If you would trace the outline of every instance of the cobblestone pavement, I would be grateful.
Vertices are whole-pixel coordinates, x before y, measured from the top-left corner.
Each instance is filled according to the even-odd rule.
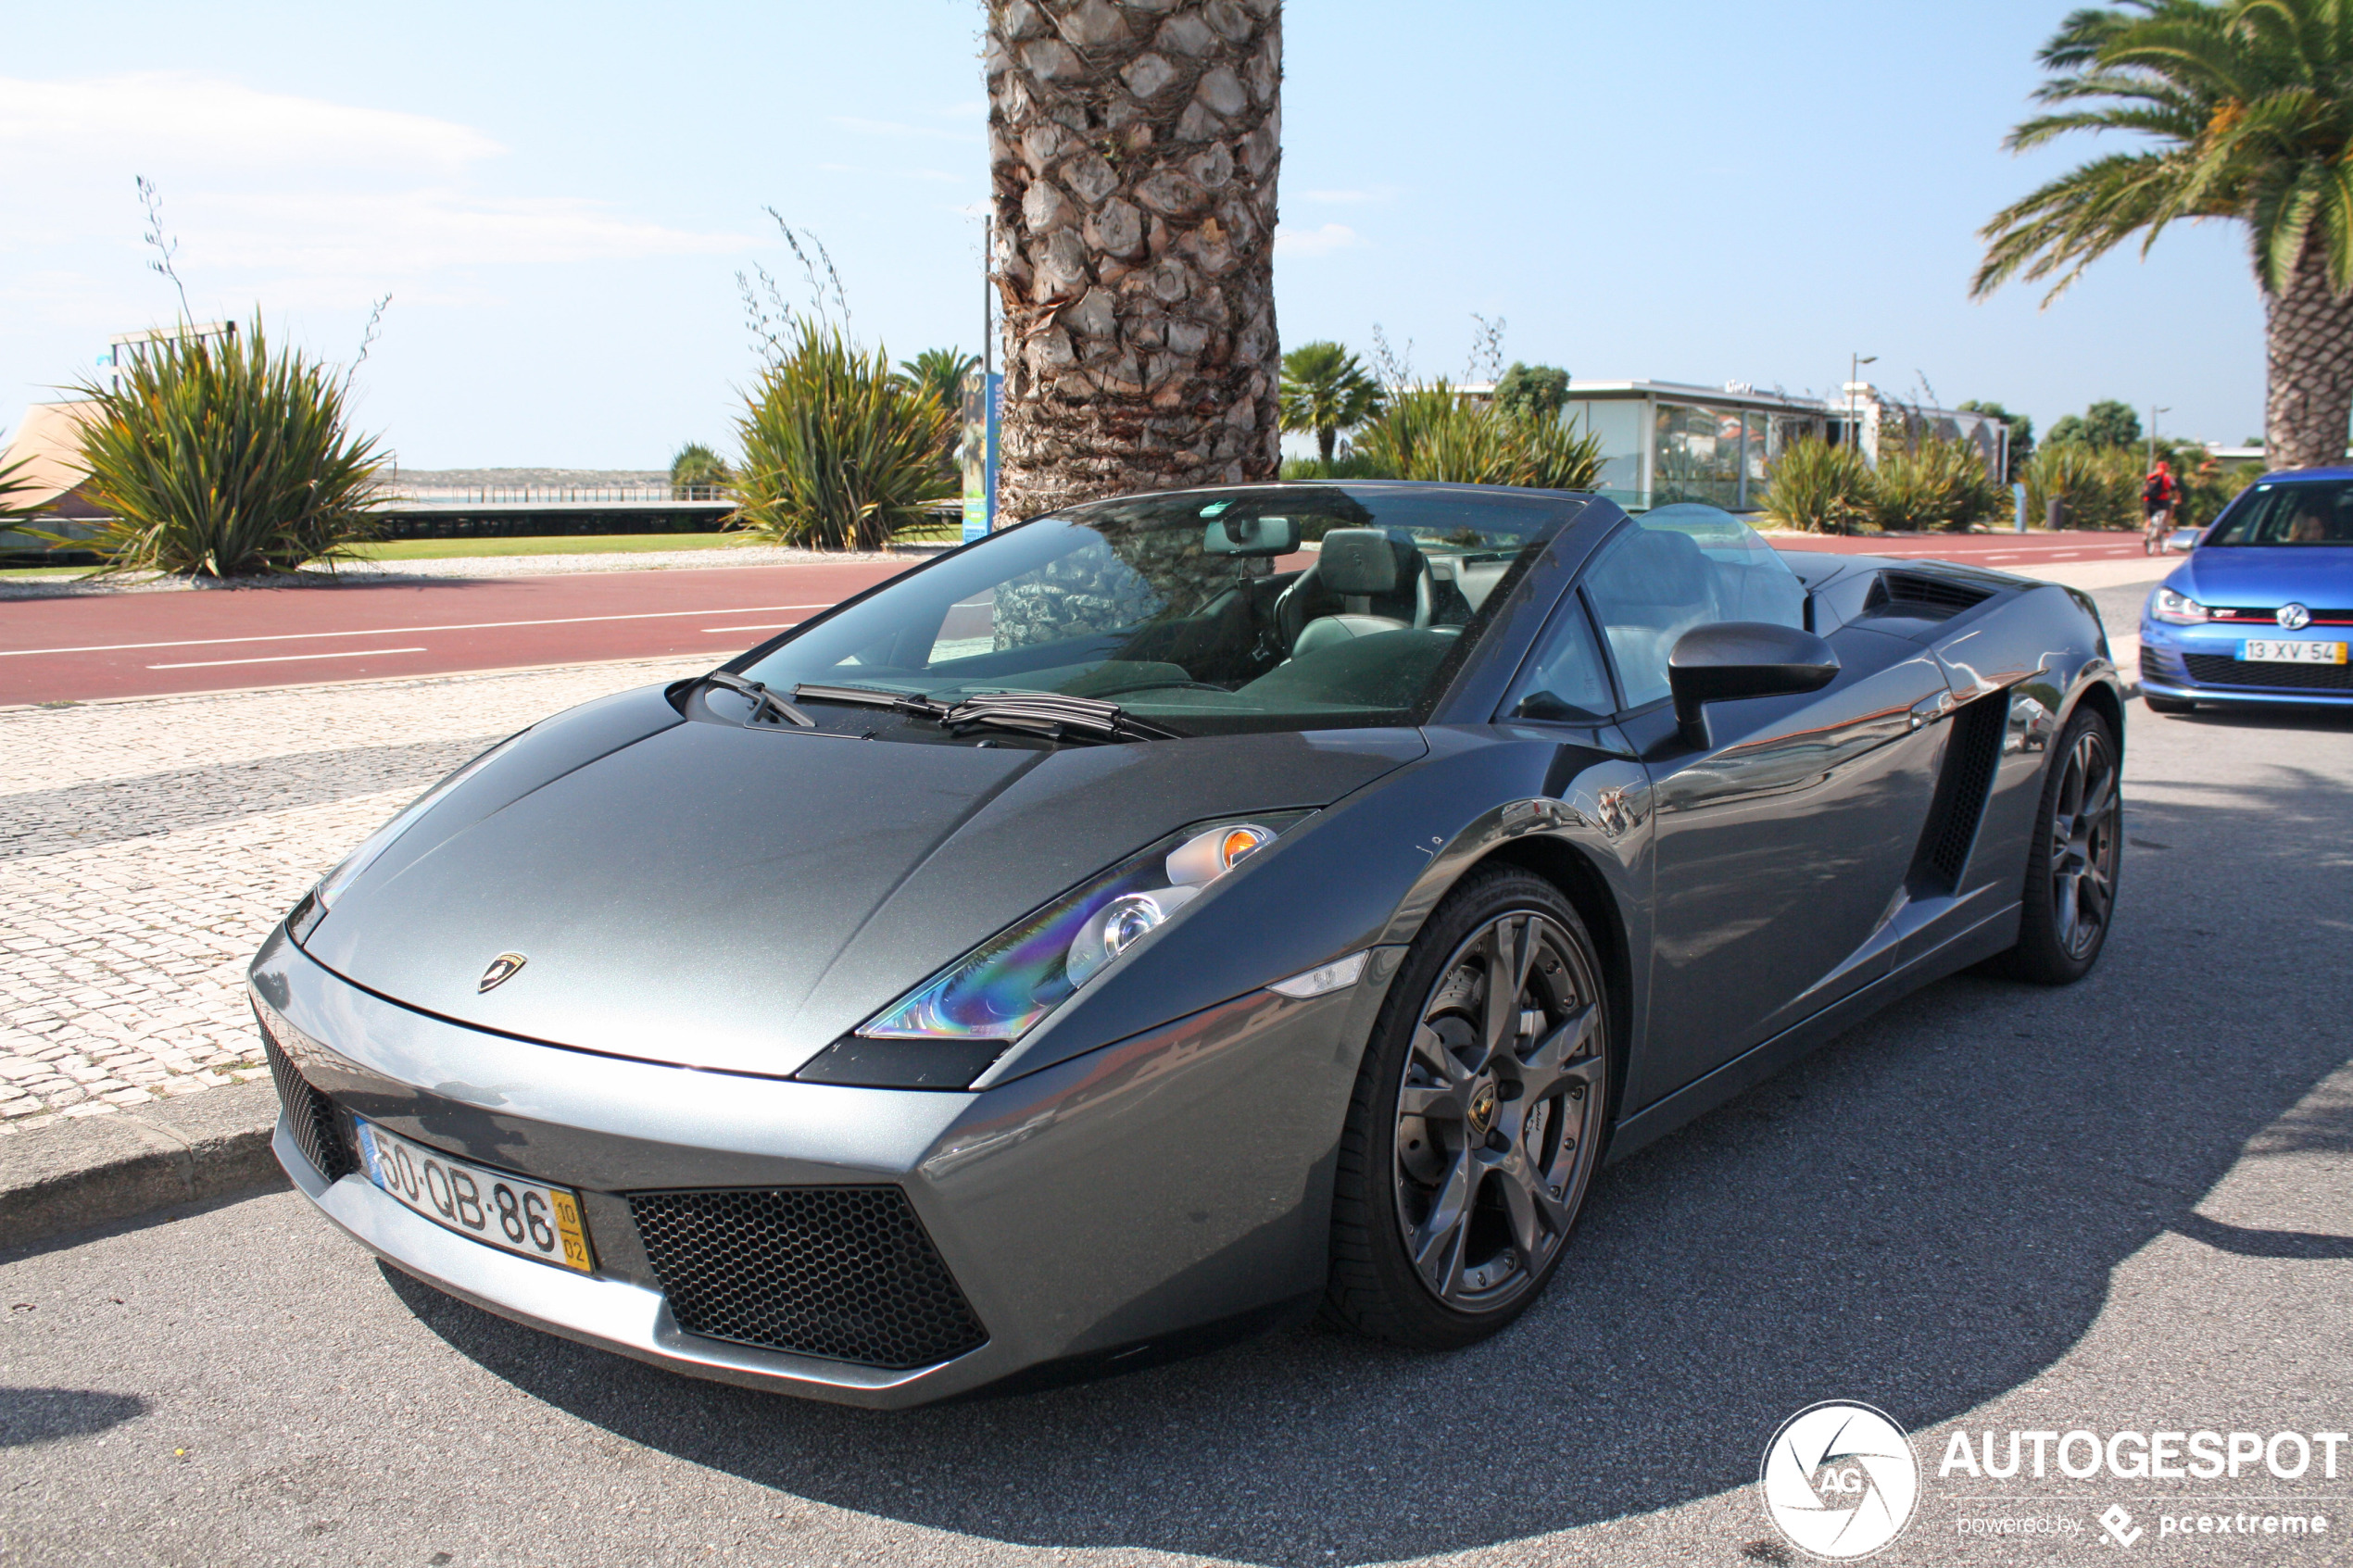
[[[273,923],[318,875],[415,794],[496,740],[557,710],[607,693],[699,671],[708,659],[662,659],[535,671],[157,698],[0,712],[0,1125],[10,1131],[263,1074],[243,985],[243,966]]]

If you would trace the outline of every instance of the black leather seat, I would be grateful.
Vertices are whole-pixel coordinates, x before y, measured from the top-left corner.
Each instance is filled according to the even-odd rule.
[[[1324,642],[1367,634],[1372,632],[1428,626],[1434,590],[1428,561],[1411,539],[1374,528],[1332,529],[1325,534],[1317,561],[1291,583],[1276,605],[1277,624],[1285,648],[1294,656]],[[1333,622],[1310,637],[1309,629],[1326,621]]]

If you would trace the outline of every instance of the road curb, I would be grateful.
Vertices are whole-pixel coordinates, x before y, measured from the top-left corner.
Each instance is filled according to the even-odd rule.
[[[233,1085],[123,1109],[120,1113],[71,1118],[0,1138],[0,1249],[18,1248],[58,1234],[145,1214],[158,1209],[286,1182],[270,1148],[279,1111],[273,1085],[261,1082]]]

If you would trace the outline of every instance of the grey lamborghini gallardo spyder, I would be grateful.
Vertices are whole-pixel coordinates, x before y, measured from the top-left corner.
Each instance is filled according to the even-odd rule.
[[[2095,963],[2108,927],[2118,859],[2122,695],[2095,609],[2071,589],[1939,562],[1778,553],[1726,512],[1683,504],[1630,516],[1605,499],[1553,492],[1371,483],[1224,488],[1112,499],[1005,528],[814,616],[706,675],[590,702],[498,743],[401,812],[301,899],[253,961],[250,989],[284,1104],[275,1150],[301,1191],[365,1248],[444,1291],[526,1323],[685,1373],[858,1405],[907,1406],[993,1385],[1130,1366],[1318,1308],[1368,1334],[1416,1347],[1464,1346],[1512,1321],[1561,1265],[1596,1169],[1722,1101],[1895,997],[1968,965],[2064,984]]]

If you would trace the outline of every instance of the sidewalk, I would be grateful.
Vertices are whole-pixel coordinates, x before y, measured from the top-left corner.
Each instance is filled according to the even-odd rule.
[[[18,1129],[265,1077],[244,994],[243,967],[276,919],[340,857],[417,793],[497,739],[554,711],[607,693],[699,671],[709,660],[663,659],[536,671],[169,697],[0,713],[0,1123]]]

